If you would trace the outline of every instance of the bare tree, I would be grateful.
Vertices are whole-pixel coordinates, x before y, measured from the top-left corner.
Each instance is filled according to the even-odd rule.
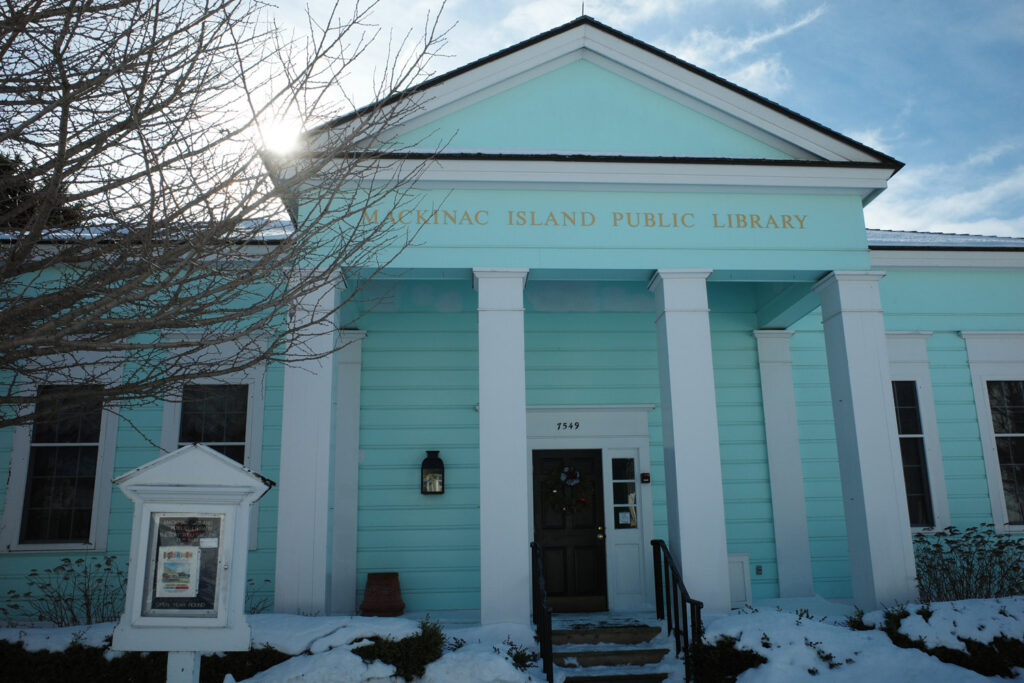
[[[423,34],[390,40],[389,59],[376,67],[376,104],[358,109],[339,84],[372,43],[389,37],[370,22],[371,3],[340,16],[338,7],[322,24],[309,19],[309,35],[300,40],[284,38],[259,0],[4,0],[0,12],[0,427],[32,421],[35,386],[50,385],[47,406],[81,400],[113,406],[153,399],[190,380],[221,376],[263,363],[302,357],[304,336],[326,324],[343,328],[348,322],[340,313],[362,283],[381,270],[414,238],[416,228],[388,220],[388,208],[403,200],[417,173],[386,160],[399,151],[380,136],[415,111],[418,102],[407,93],[426,77],[428,61],[444,42],[436,17],[427,17]],[[324,123],[346,108],[353,114],[317,129],[316,149],[282,158],[261,150],[261,131],[286,114]],[[314,317],[292,315],[297,305],[341,280],[350,283],[340,296],[321,303]],[[361,220],[365,207],[377,207],[377,221]]]

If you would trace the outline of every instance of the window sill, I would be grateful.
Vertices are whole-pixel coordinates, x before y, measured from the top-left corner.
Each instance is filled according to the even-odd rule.
[[[9,544],[0,549],[0,552],[11,553],[45,553],[68,552],[104,552],[104,549],[99,547],[94,543],[52,543],[20,544]]]

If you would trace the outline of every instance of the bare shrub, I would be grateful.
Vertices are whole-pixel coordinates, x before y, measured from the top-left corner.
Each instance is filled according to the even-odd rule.
[[[126,574],[112,555],[101,558],[63,558],[57,566],[49,569],[31,571],[26,579],[30,590],[20,593],[11,589],[0,612],[10,620],[30,619],[62,626],[89,624],[116,620],[121,614],[125,594]]]
[[[919,598],[923,602],[933,602],[980,598],[992,598],[1024,594],[1024,537],[996,533],[991,523],[961,529],[951,527],[934,534],[916,534],[914,539]]]

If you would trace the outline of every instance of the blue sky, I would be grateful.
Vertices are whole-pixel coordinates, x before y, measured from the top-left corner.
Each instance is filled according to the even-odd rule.
[[[903,161],[907,166],[894,177],[888,190],[866,208],[867,227],[1017,236],[1024,237],[1024,2],[1011,0],[859,0],[585,0],[586,13],[600,21],[717,74]],[[580,0],[448,0],[442,16],[451,29],[443,57],[432,62],[433,73],[445,72],[580,16]],[[436,12],[439,3],[422,0],[384,0],[373,15],[382,28],[400,33],[421,25],[428,11]],[[303,7],[283,1],[278,11],[286,23],[295,20]],[[368,70],[353,77],[353,87],[370,76]],[[315,0],[314,13],[328,0]]]

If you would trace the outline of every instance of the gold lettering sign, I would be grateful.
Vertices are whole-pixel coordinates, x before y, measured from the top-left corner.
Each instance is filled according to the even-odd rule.
[[[687,210],[671,211],[643,211],[615,210],[600,214],[587,210],[543,210],[514,208],[506,210],[503,216],[505,227],[524,228],[587,228],[599,225],[623,230],[652,229],[674,229],[687,230],[704,227],[727,230],[778,231],[803,230],[810,227],[807,214],[789,213],[741,213],[724,211],[701,214]],[[375,209],[362,211],[361,224],[472,226],[490,226],[490,214],[488,209],[447,208],[443,209],[395,209],[385,213]]]

